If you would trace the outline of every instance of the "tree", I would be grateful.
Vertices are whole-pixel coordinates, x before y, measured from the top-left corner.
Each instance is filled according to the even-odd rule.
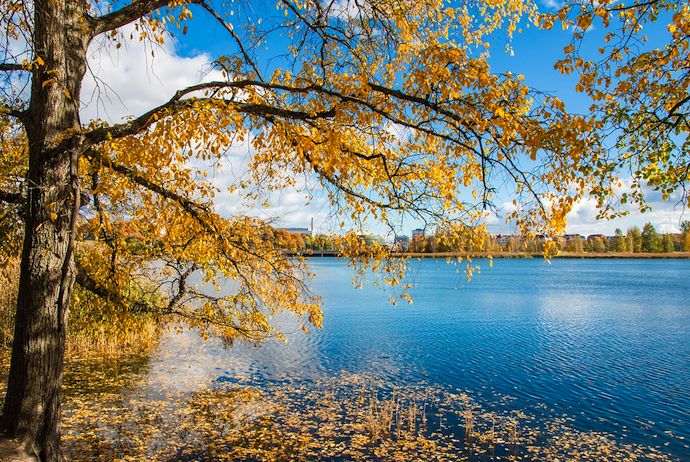
[[[628,242],[627,247],[633,252],[642,252],[643,242],[641,232],[638,227],[634,226],[629,228],[627,232],[626,239]]]
[[[626,241],[621,229],[617,228],[615,230],[615,234],[612,239],[611,248],[612,246],[613,251],[617,252],[621,252],[632,251],[632,249],[628,250],[626,245]]]
[[[411,239],[409,245],[409,251],[415,253],[421,253],[425,252],[427,244],[427,240],[425,236],[418,235]]]
[[[681,241],[680,248],[686,252],[690,252],[690,221],[685,220],[680,224],[681,234]]]
[[[584,244],[583,240],[580,236],[576,236],[568,242],[568,247],[569,251],[576,253],[583,253],[584,251]]]
[[[685,220],[681,223],[680,227],[681,233],[683,236],[687,235],[690,231],[690,221],[686,220]]]
[[[607,251],[606,246],[602,237],[598,236],[594,236],[587,239],[590,251],[597,253],[603,253]]]
[[[661,244],[661,248],[663,252],[668,253],[673,253],[675,250],[673,240],[670,234],[666,233],[665,233],[662,238]]]
[[[60,460],[59,418],[66,323],[74,283],[122,309],[146,311],[162,317],[175,316],[204,331],[229,337],[262,338],[278,334],[269,323],[271,314],[285,309],[296,314],[305,328],[322,325],[318,300],[306,287],[304,262],[290,259],[277,245],[271,222],[245,212],[229,217],[218,213],[212,200],[217,191],[207,170],[222,161],[230,145],[243,140],[253,147],[249,178],[232,187],[239,204],[249,202],[258,209],[266,192],[294,186],[297,176],[316,177],[344,221],[379,220],[391,226],[408,214],[443,228],[458,221],[473,226],[493,207],[493,192],[510,180],[516,192],[514,219],[526,233],[557,234],[565,228],[565,215],[591,182],[588,120],[567,113],[559,99],[533,92],[518,74],[492,74],[485,51],[490,40],[511,35],[521,21],[534,19],[534,6],[527,2],[477,0],[468,8],[449,8],[441,2],[333,2],[278,0],[279,20],[272,13],[252,20],[213,0],[118,0],[106,3],[86,0],[2,0],[1,27],[9,40],[3,42],[0,69],[3,75],[0,123],[3,144],[0,183],[3,256],[21,250],[21,270],[12,356],[1,426],[4,433],[18,439],[25,450],[45,461]],[[180,89],[166,102],[120,123],[80,120],[81,88],[89,46],[109,46],[112,53],[127,39],[161,43],[172,34],[183,40],[186,29],[202,16],[218,23],[227,32],[228,52],[209,63],[215,79]],[[343,252],[357,264],[374,264],[391,284],[399,281],[405,264],[391,259],[379,264],[384,247],[364,245],[361,228],[345,236]],[[237,290],[229,296],[209,295],[188,282],[196,272],[213,287],[230,278]],[[118,221],[137,231],[136,243],[119,233]],[[138,297],[154,287],[165,287],[161,296]],[[79,245],[86,233],[96,239],[92,246]],[[265,11],[265,5],[250,6],[255,13]]]
[[[496,250],[500,249],[500,247],[497,242],[495,237],[487,232],[485,238],[484,246],[483,247],[483,251],[488,253],[491,254],[495,252]]]
[[[690,51],[687,42],[690,29],[690,7],[687,3],[670,0],[634,0],[630,2],[578,0],[566,2],[558,13],[543,16],[543,24],[550,28],[557,20],[573,32],[572,43],[565,48],[565,57],[555,65],[564,74],[576,73],[580,80],[575,89],[591,97],[593,122],[599,129],[599,136],[591,141],[600,147],[600,158],[589,167],[599,172],[600,182],[591,189],[598,201],[603,215],[614,216],[621,212],[612,207],[611,195],[619,195],[621,203],[632,202],[644,210],[649,208],[645,198],[645,186],[660,192],[663,199],[675,198],[687,204],[687,173],[690,166],[690,97],[687,90],[690,80],[687,64]],[[620,178],[630,176],[628,188],[623,188]]]
[[[635,241],[633,236],[629,233],[628,233],[625,238],[625,242],[626,252],[635,252]]]
[[[661,252],[661,240],[653,225],[650,223],[646,223],[643,228],[641,235],[642,239],[642,250],[645,252]]]

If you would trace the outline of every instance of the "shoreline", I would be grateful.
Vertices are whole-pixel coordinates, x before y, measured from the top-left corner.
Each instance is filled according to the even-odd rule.
[[[425,253],[401,252],[390,255],[393,256],[424,259],[429,258],[459,258],[457,257],[477,259],[479,258],[506,259],[515,259],[544,258],[544,254],[540,252],[499,252],[495,253],[481,252],[468,253],[456,252],[441,252]],[[578,253],[563,252],[557,255],[550,256],[550,259],[690,259],[690,252],[658,253],[641,253],[619,252],[591,253],[586,252]],[[310,253],[291,254],[291,256],[297,256],[311,258],[340,257],[335,251],[314,251]]]
[[[559,254],[551,256],[550,259],[657,259],[690,259],[690,252],[658,253],[637,253],[621,252],[589,253],[585,252],[577,253],[564,252]],[[404,253],[399,255],[414,258],[454,258],[459,257],[480,258],[491,258],[495,259],[502,258],[506,259],[517,258],[544,258],[544,254],[540,252],[505,252],[489,253],[485,252],[465,254],[456,252],[451,252],[447,253]]]

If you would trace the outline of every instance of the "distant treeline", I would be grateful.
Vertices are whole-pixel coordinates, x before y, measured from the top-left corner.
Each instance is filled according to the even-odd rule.
[[[559,251],[577,253],[603,253],[607,252],[628,253],[666,253],[690,251],[690,222],[686,221],[682,226],[682,232],[674,234],[659,234],[651,223],[646,223],[641,231],[638,227],[630,227],[625,234],[621,229],[616,229],[613,236],[595,234],[585,237],[577,234],[560,236],[553,238],[544,237],[526,238],[519,236],[492,235],[483,230],[471,229],[466,232],[473,234],[473,239],[455,240],[460,244],[464,243],[468,245],[449,248],[447,241],[436,236],[417,236],[409,244],[409,251],[417,253],[444,252],[528,252],[542,252],[547,242],[555,242]]]
[[[340,237],[333,235],[328,235],[320,234],[312,236],[308,234],[292,233],[283,229],[276,229],[274,234],[278,245],[291,253],[302,253],[310,251],[338,251],[342,246]]]
[[[482,228],[467,228],[461,233],[454,232],[451,237],[443,232],[427,236],[416,235],[406,244],[398,243],[391,245],[392,251],[417,253],[476,252],[497,253],[501,252],[530,253],[542,252],[547,242],[555,242],[559,251],[574,253],[604,253],[608,252],[625,253],[659,253],[690,252],[690,221],[685,221],[681,226],[681,233],[659,234],[651,223],[646,223],[641,230],[637,227],[628,228],[625,233],[620,229],[616,229],[613,236],[594,234],[587,237],[575,234],[560,236],[553,238],[541,236],[530,238],[514,235],[492,235]],[[339,251],[343,239],[337,236],[321,235],[293,234],[283,230],[276,230],[276,238],[282,247],[291,252],[304,253],[311,251]],[[370,245],[385,245],[382,238],[374,236],[362,236]]]

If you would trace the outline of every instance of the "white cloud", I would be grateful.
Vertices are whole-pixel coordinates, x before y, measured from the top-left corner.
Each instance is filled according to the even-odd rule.
[[[93,41],[88,52],[88,71],[83,83],[81,95],[82,106],[81,115],[84,122],[99,118],[110,122],[117,122],[127,116],[137,116],[170,99],[177,90],[205,81],[219,79],[221,74],[214,70],[209,73],[211,57],[205,54],[201,54],[191,57],[183,57],[178,55],[174,44],[171,39],[162,46],[140,41],[136,38],[132,40],[123,40],[121,49],[116,49],[113,43],[101,37]],[[123,36],[128,37],[133,30],[131,26],[123,29]]]
[[[672,233],[679,232],[681,222],[690,218],[687,212],[687,206],[683,205],[681,191],[677,191],[667,199],[663,199],[660,192],[655,191],[648,187],[643,187],[643,192],[647,203],[652,209],[642,214],[635,206],[630,205],[621,209],[630,212],[625,216],[612,220],[596,220],[598,212],[595,201],[591,198],[584,198],[574,205],[572,210],[567,217],[568,221],[567,230],[571,233],[588,234],[599,233],[612,235],[617,227],[624,231],[628,228],[634,226],[642,228],[645,223],[649,222],[660,232],[668,232]],[[618,194],[625,192],[632,193],[632,179],[622,180],[622,185],[619,189]]]
[[[350,20],[357,17],[357,15],[364,11],[368,4],[365,2],[358,3],[352,0],[336,0],[331,4],[329,12],[330,15],[341,20]]]
[[[674,194],[669,200],[663,200],[658,192],[645,188],[645,197],[652,210],[642,213],[633,206],[626,208],[628,215],[612,220],[597,219],[599,210],[594,199],[587,197],[583,198],[574,204],[572,210],[567,216],[566,232],[572,234],[580,234],[584,235],[597,234],[613,235],[616,228],[620,228],[624,233],[628,228],[635,226],[641,228],[648,222],[654,225],[657,231],[661,233],[674,233],[679,232],[681,221],[690,219],[690,211],[680,203],[680,193]],[[503,218],[516,209],[512,201],[506,201],[500,205],[498,216],[489,216],[486,221],[489,231],[496,234],[514,234],[520,232],[514,222],[506,222]],[[624,189],[630,192],[628,180],[619,193]]]
[[[563,3],[559,1],[555,0],[542,0],[541,3],[548,8],[559,10],[563,7]]]
[[[227,217],[240,214],[254,216],[271,221],[277,226],[292,227],[309,227],[313,217],[317,232],[330,232],[331,216],[330,209],[327,197],[318,183],[313,177],[302,177],[296,182],[295,186],[271,192],[258,201],[248,202],[243,194],[239,191],[230,191],[229,187],[238,186],[241,180],[250,180],[249,163],[253,155],[253,150],[249,141],[233,144],[225,154],[221,162],[218,162],[210,173],[212,184],[220,190],[216,197],[216,204],[218,212]],[[260,204],[265,201],[267,206]]]

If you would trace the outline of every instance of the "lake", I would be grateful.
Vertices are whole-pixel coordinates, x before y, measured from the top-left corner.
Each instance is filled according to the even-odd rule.
[[[461,267],[438,260],[417,260],[410,262],[413,302],[391,306],[387,291],[368,286],[358,289],[351,286],[352,271],[342,261],[329,258],[310,259],[316,277],[311,287],[323,297],[325,319],[323,329],[306,335],[287,322],[287,344],[270,340],[258,346],[239,343],[227,348],[216,341],[201,342],[190,332],[166,335],[150,366],[151,390],[168,387],[191,391],[200,385],[245,382],[262,386],[287,382],[308,384],[324,377],[338,377],[347,374],[365,374],[392,388],[420,383],[466,393],[490,409],[525,410],[541,419],[566,418],[576,430],[606,432],[622,442],[654,446],[680,460],[690,460],[690,260],[661,260],[555,259],[549,264],[540,259],[499,259],[492,266],[480,260],[481,272],[468,283]]]

